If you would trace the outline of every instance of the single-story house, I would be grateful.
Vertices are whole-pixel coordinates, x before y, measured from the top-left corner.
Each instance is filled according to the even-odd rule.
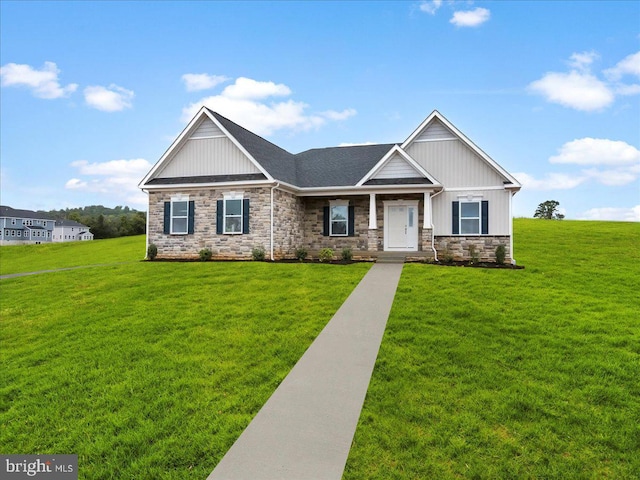
[[[210,248],[214,259],[250,259],[254,248],[263,247],[269,259],[294,258],[296,249],[304,247],[312,257],[322,248],[333,248],[338,257],[343,248],[350,248],[355,259],[375,259],[383,252],[400,252],[408,257],[436,259],[445,255],[468,260],[472,253],[482,260],[494,260],[497,245],[505,245],[507,259],[513,263],[512,198],[521,187],[516,179],[470,140],[438,111],[433,111],[403,142],[397,143],[311,149],[297,154],[290,153],[204,106],[190,122],[139,184],[139,188],[148,193],[147,244],[156,244],[159,258],[194,258],[202,248]]]

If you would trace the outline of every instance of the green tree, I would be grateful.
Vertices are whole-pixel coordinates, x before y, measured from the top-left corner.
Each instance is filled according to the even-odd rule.
[[[559,202],[554,200],[549,200],[539,204],[534,214],[534,218],[551,219],[556,219],[560,220],[564,218],[564,215],[558,212]]]

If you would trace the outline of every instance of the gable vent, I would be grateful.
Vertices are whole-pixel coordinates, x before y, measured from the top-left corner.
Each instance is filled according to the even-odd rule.
[[[205,119],[198,127],[189,138],[191,139],[206,138],[217,137],[221,137],[225,134],[209,119]]]
[[[414,141],[418,142],[440,140],[449,140],[457,138],[453,133],[438,120],[434,119],[429,125]]]

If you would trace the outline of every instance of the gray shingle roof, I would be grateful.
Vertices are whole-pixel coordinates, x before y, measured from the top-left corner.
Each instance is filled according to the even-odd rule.
[[[216,112],[208,110],[223,126],[260,164],[274,178],[299,187],[322,187],[355,185],[365,174],[371,170],[395,144],[382,144],[311,149],[294,155],[231,121]]]
[[[28,210],[14,209],[8,206],[0,206],[0,217],[24,218],[35,219],[53,220],[52,216],[46,213],[42,212],[37,212]]]
[[[253,157],[271,176],[277,179],[291,184],[296,185],[296,166],[294,156],[285,150],[242,127],[229,120],[216,112],[209,110],[210,112],[222,125]]]
[[[79,227],[88,228],[87,226],[78,222],[73,220],[63,219],[57,219],[55,222],[55,226],[58,227]]]
[[[305,187],[348,186],[356,185],[382,158],[395,144],[377,144],[369,145],[342,147],[334,147],[308,150],[295,155],[298,169],[298,186]]]

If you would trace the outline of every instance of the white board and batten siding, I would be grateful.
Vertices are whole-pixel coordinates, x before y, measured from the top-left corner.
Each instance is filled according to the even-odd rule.
[[[153,176],[163,178],[218,175],[243,174],[260,173],[260,171],[232,141],[211,121],[206,118],[196,129],[192,134],[167,162],[165,167]]]
[[[435,235],[452,235],[452,202],[457,201],[465,201],[469,196],[475,201],[484,200],[489,202],[489,235],[509,235],[510,229],[509,205],[511,195],[509,191],[503,190],[483,190],[480,189],[472,191],[446,191],[433,198],[432,209],[433,207],[434,231]]]
[[[421,166],[443,185],[449,187],[503,186],[506,179],[459,139],[454,140],[413,142],[406,149],[407,153]]]
[[[376,179],[386,179],[405,178],[422,177],[422,175],[418,172],[405,160],[396,154],[384,164],[380,170],[371,178]]]

